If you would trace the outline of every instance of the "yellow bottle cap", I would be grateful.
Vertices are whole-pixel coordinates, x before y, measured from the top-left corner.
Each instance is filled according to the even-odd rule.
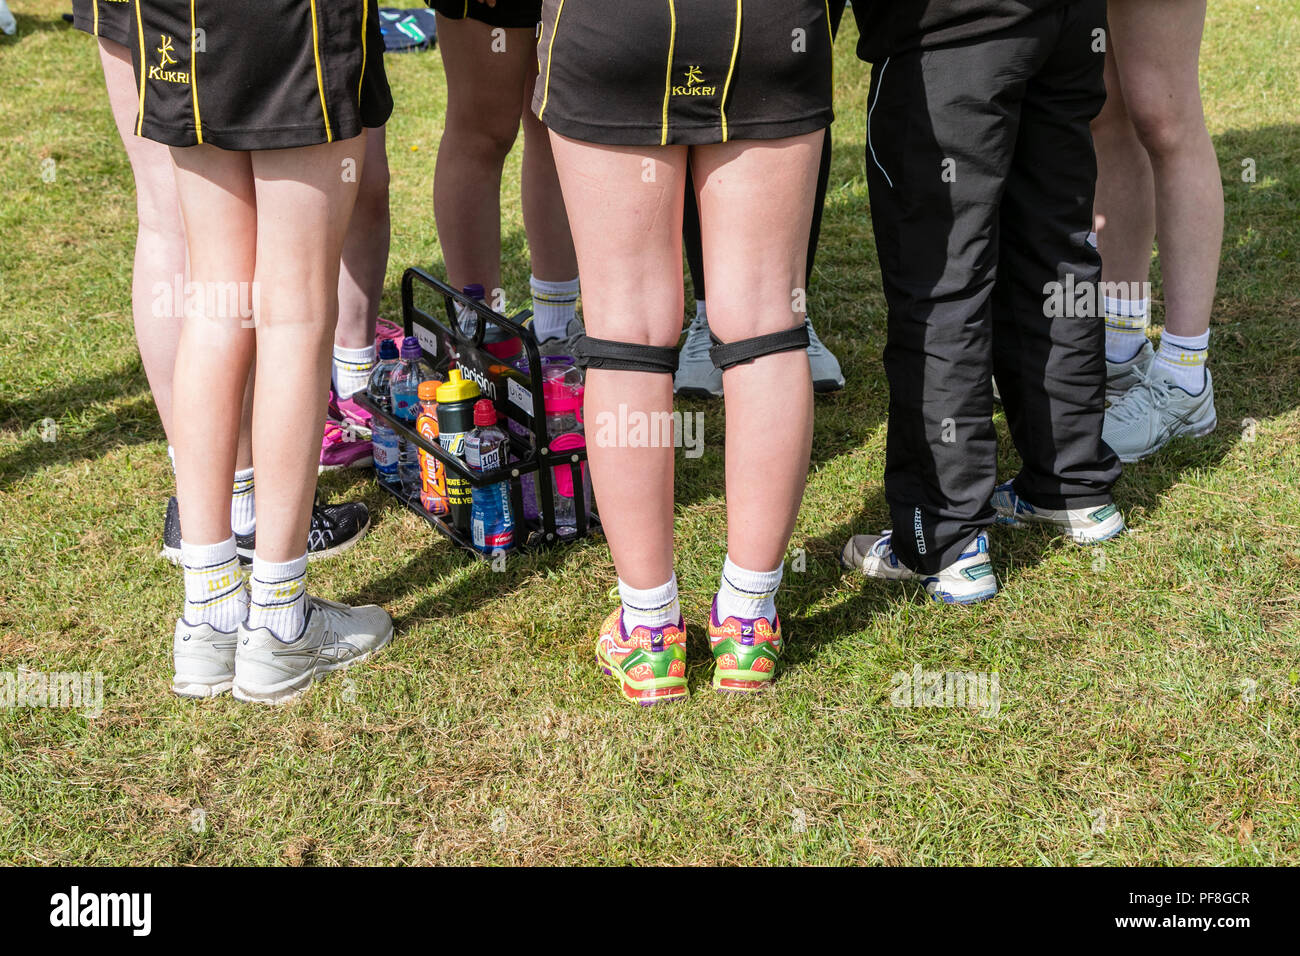
[[[436,399],[439,404],[452,403],[475,398],[480,394],[480,390],[476,382],[464,379],[459,369],[451,369],[448,374],[448,380],[437,387]]]

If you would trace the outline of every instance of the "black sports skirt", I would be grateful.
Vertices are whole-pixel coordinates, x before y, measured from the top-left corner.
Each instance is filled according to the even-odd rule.
[[[229,150],[257,150],[307,146],[355,137],[366,127],[383,126],[392,111],[392,100],[384,68],[383,47],[376,0],[136,0],[135,33],[132,48],[140,99],[136,134],[173,146],[212,145]]]
[[[72,0],[74,28],[95,36],[115,41],[124,45],[130,45],[135,36],[135,30],[133,25],[134,13],[132,0]]]
[[[472,19],[495,27],[512,28],[535,28],[541,17],[542,0],[498,0],[494,8],[476,0],[427,0],[428,5],[441,15],[453,19]]]
[[[541,69],[531,106],[549,128],[578,140],[615,145],[713,144],[735,139],[773,139],[803,134],[826,127],[833,119],[831,88],[831,34],[826,0],[544,0],[539,55]]]

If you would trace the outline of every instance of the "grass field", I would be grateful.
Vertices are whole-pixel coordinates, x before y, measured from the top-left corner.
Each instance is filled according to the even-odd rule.
[[[1220,426],[1207,440],[1175,443],[1153,461],[1128,468],[1116,494],[1133,531],[1103,553],[1073,547],[1039,529],[993,534],[1001,597],[970,610],[930,606],[921,593],[842,575],[835,558],[846,535],[878,529],[888,520],[881,489],[886,402],[881,360],[885,314],[868,219],[863,153],[868,68],[854,58],[851,17],[838,44],[835,164],[810,308],[821,334],[847,367],[848,389],[817,402],[814,464],[780,603],[790,650],[773,692],[755,700],[713,695],[703,621],[723,557],[723,416],[717,404],[683,404],[706,415],[704,457],[678,460],[678,573],[691,632],[689,702],[648,712],[623,704],[591,655],[614,572],[603,541],[511,561],[503,573],[465,558],[355,472],[321,480],[329,499],[365,498],[377,517],[364,545],[311,571],[312,590],[333,600],[381,602],[397,619],[398,639],[371,663],[323,683],[287,709],[177,699],[169,692],[171,630],[181,599],[179,572],[155,559],[172,475],[131,332],[128,291],[135,218],[131,176],[109,114],[93,42],[60,21],[65,2],[18,0],[19,36],[0,39],[0,646],[0,671],[102,672],[103,714],[48,708],[0,709],[0,863],[481,863],[1268,864],[1300,860],[1300,112],[1300,2],[1211,3],[1202,83],[1227,195],[1227,229],[1212,344]],[[445,92],[436,53],[387,59],[397,105],[389,134],[394,232],[384,311],[395,318],[400,271],[412,264],[441,265],[430,192]],[[891,707],[891,676],[915,668],[998,673],[1001,711]],[[505,279],[516,301],[528,290],[515,151],[506,180]]]

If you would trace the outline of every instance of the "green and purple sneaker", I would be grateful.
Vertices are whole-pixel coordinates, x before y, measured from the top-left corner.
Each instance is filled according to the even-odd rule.
[[[621,606],[610,614],[602,626],[596,646],[597,661],[604,673],[616,679],[625,698],[644,707],[686,698],[687,694],[685,651],[686,635],[684,620],[679,618],[678,624],[652,628],[642,625],[635,626],[630,635],[624,630]]]
[[[717,601],[715,596],[710,612],[709,639],[715,662],[713,685],[716,690],[731,693],[752,693],[769,686],[773,678],[783,646],[779,614],[770,619],[762,617],[752,619],[729,616],[721,623],[717,617]]]

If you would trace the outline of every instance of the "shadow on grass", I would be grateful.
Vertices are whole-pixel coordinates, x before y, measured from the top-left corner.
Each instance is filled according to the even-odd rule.
[[[7,45],[15,45],[21,42],[25,36],[30,34],[63,31],[70,31],[74,29],[72,21],[63,19],[62,15],[48,16],[41,16],[23,13],[19,10],[12,10],[17,24],[17,29],[15,34],[11,36],[0,35],[0,47]],[[67,10],[72,11],[70,2]]]
[[[7,489],[24,477],[46,468],[101,457],[108,448],[160,440],[164,434],[142,369],[137,361],[131,366],[108,372],[88,381],[79,381],[8,402],[0,402],[0,424],[33,431],[30,438],[0,459],[0,489]],[[43,441],[40,424],[47,419],[52,420],[60,428],[54,441]],[[92,409],[94,418],[87,422],[87,407],[92,404],[114,403],[114,409]]]

